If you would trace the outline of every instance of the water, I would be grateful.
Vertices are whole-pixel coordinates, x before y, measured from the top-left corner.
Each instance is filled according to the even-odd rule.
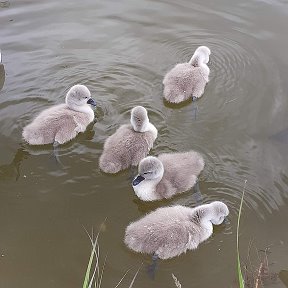
[[[3,64],[0,68],[0,89],[5,82],[0,94],[0,212],[0,288],[48,287],[81,287],[90,253],[90,243],[84,229],[97,231],[106,217],[107,221],[100,237],[101,263],[107,255],[102,287],[115,287],[125,271],[131,268],[121,287],[127,287],[139,266],[144,263],[133,287],[175,287],[171,274],[175,274],[184,287],[236,287],[236,218],[245,179],[247,183],[240,233],[240,252],[245,263],[251,239],[256,250],[270,247],[269,259],[271,272],[282,273],[288,270],[288,234],[287,225],[288,209],[287,96],[288,90],[287,77],[288,61],[287,18],[287,1],[208,1],[171,0],[153,1],[146,0],[102,1],[52,1],[17,0],[0,2],[0,35]],[[169,261],[160,261],[155,281],[149,280],[144,267],[151,261],[149,256],[132,253],[123,244],[124,230],[129,223],[160,206],[178,204],[195,206],[193,194],[188,192],[171,200],[153,203],[143,203],[134,196],[127,171],[115,176],[106,176],[99,171],[98,162],[105,138],[115,131],[119,125],[129,120],[129,110],[136,105],[143,105],[148,109],[151,122],[159,129],[159,136],[151,154],[196,149],[204,155],[207,164],[201,176],[200,186],[205,204],[213,200],[222,200],[229,206],[231,213],[228,224],[217,227],[213,236],[196,250]],[[58,167],[51,158],[52,149],[49,145],[36,148],[30,147],[21,140],[21,130],[39,112],[53,104],[62,103],[67,90],[75,83],[86,84],[99,104],[95,112],[97,120],[86,132],[61,148],[59,153],[65,168]],[[188,61],[198,45],[207,45],[212,51],[210,66],[211,76],[203,98],[197,102],[199,110],[196,121],[193,116],[191,103],[174,107],[162,101],[162,80],[165,73],[178,62]],[[279,279],[268,283],[266,287],[288,287]],[[258,257],[250,259],[259,267]]]

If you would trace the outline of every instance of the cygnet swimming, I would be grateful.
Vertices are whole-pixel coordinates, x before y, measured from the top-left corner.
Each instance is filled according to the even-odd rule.
[[[23,130],[22,136],[29,144],[34,145],[51,144],[49,143],[63,144],[76,137],[79,132],[84,132],[89,124],[94,120],[94,113],[90,105],[96,106],[96,102],[91,97],[90,92],[86,86],[82,85],[76,85],[71,87],[66,96],[65,103],[53,106],[43,111],[28,125]]]
[[[179,103],[188,100],[191,96],[193,101],[199,98],[203,95],[205,86],[209,79],[210,68],[206,65],[209,61],[209,56],[211,53],[209,48],[205,46],[199,46],[196,50],[191,59],[188,63],[182,63],[178,64],[168,72],[165,76],[163,81],[164,89],[164,97],[168,102],[175,103]]]
[[[136,106],[131,111],[131,124],[121,125],[115,133],[106,139],[104,146],[103,152],[99,160],[99,168],[106,173],[116,173],[129,167],[138,165],[141,159],[148,155],[158,134],[157,130],[153,124],[149,122],[147,111],[143,106]]]
[[[124,242],[130,249],[136,252],[151,254],[157,256],[161,259],[168,259],[179,255],[189,250],[193,250],[197,248],[199,244],[209,238],[213,232],[213,224],[217,225],[221,224],[229,213],[228,207],[220,201],[216,201],[209,204],[205,204],[194,208],[185,207],[180,205],[169,207],[159,208],[140,219],[130,224],[126,229]]]
[[[195,185],[198,176],[204,167],[204,159],[198,152],[192,151],[187,152],[171,153],[160,154],[157,158],[153,156],[149,156],[141,160],[138,167],[138,174],[132,183],[135,194],[143,201],[148,201],[159,200],[165,198],[170,198],[176,194],[184,192],[190,189]]]

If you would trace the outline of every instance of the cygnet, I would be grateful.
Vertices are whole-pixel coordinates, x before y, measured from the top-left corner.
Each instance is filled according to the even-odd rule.
[[[131,124],[125,124],[119,127],[115,133],[106,139],[104,146],[103,152],[99,160],[99,168],[106,173],[115,173],[128,168],[131,166],[137,166],[141,159],[147,156],[156,138],[158,133],[156,128],[153,124],[149,122],[147,111],[143,106],[135,106],[131,112]]]
[[[199,46],[196,50],[191,59],[188,63],[182,63],[178,64],[168,72],[165,76],[163,81],[164,89],[164,97],[168,102],[175,103],[179,103],[188,100],[191,96],[193,101],[199,98],[203,95],[206,84],[209,80],[209,76],[210,70],[207,65],[211,52],[209,48],[205,46]]]
[[[193,250],[197,248],[199,244],[209,238],[213,232],[213,224],[217,225],[221,224],[229,213],[228,207],[222,202],[216,201],[209,204],[205,204],[194,208],[185,207],[180,205],[169,207],[159,208],[140,219],[130,224],[126,229],[124,242],[130,249],[136,252],[151,254],[162,259],[168,259],[179,255],[189,250]]]
[[[94,113],[90,105],[96,106],[96,102],[91,97],[90,92],[86,86],[82,85],[76,85],[71,87],[66,96],[65,103],[53,106],[43,111],[28,125],[23,130],[22,136],[29,144],[34,145],[51,144],[49,143],[63,144],[75,138],[79,132],[84,132],[89,124],[94,120]]]
[[[190,189],[195,185],[198,176],[204,167],[204,159],[198,152],[192,151],[187,152],[169,153],[160,154],[157,158],[153,156],[149,156],[141,160],[138,167],[138,174],[132,183],[135,194],[143,201],[148,201],[159,200],[165,198],[170,198],[176,194],[184,192]]]

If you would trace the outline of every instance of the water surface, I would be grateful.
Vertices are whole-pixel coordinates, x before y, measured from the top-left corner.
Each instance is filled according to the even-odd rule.
[[[121,287],[127,287],[138,267],[145,262],[133,287],[175,287],[171,275],[175,274],[184,287],[236,287],[235,239],[237,213],[245,179],[247,183],[241,226],[240,252],[245,262],[250,240],[259,249],[270,247],[271,271],[277,273],[288,269],[288,233],[287,224],[288,212],[287,93],[288,49],[287,30],[288,7],[286,1],[208,1],[171,0],[153,1],[146,0],[102,1],[54,1],[17,0],[0,2],[0,34],[3,65],[0,75],[3,87],[0,93],[0,228],[0,288],[57,287],[81,287],[90,251],[90,243],[84,229],[97,230],[106,217],[105,228],[100,235],[101,262],[107,253],[107,260],[102,287],[115,287],[126,270],[131,269]],[[218,199],[227,203],[231,212],[228,224],[216,227],[214,235],[196,250],[171,260],[160,262],[154,282],[148,278],[144,267],[151,259],[147,256],[133,253],[123,245],[124,229],[131,222],[160,206],[178,204],[195,207],[193,193],[189,192],[168,201],[143,203],[134,196],[127,171],[114,176],[104,175],[97,167],[105,139],[115,131],[119,125],[129,121],[129,111],[136,105],[143,105],[148,109],[150,119],[158,129],[159,135],[152,154],[193,149],[203,153],[207,165],[199,180],[204,204]],[[37,148],[26,145],[21,138],[21,130],[40,111],[64,100],[65,94],[71,86],[78,83],[86,84],[99,104],[95,112],[97,120],[83,134],[61,148],[60,153],[64,168],[57,166],[51,157],[52,149],[49,145]],[[162,101],[162,80],[165,73],[177,63],[188,61],[198,45],[207,45],[212,51],[210,66],[211,76],[204,95],[198,102],[198,117],[194,121],[191,102],[175,107]],[[266,287],[286,287],[279,279],[268,283]]]

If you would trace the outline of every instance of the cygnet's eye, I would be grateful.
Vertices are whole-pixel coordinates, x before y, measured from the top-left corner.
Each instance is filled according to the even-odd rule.
[[[85,99],[88,99],[88,96],[86,96]]]
[[[142,174],[145,174],[143,175],[151,174],[153,172],[149,171]]]

